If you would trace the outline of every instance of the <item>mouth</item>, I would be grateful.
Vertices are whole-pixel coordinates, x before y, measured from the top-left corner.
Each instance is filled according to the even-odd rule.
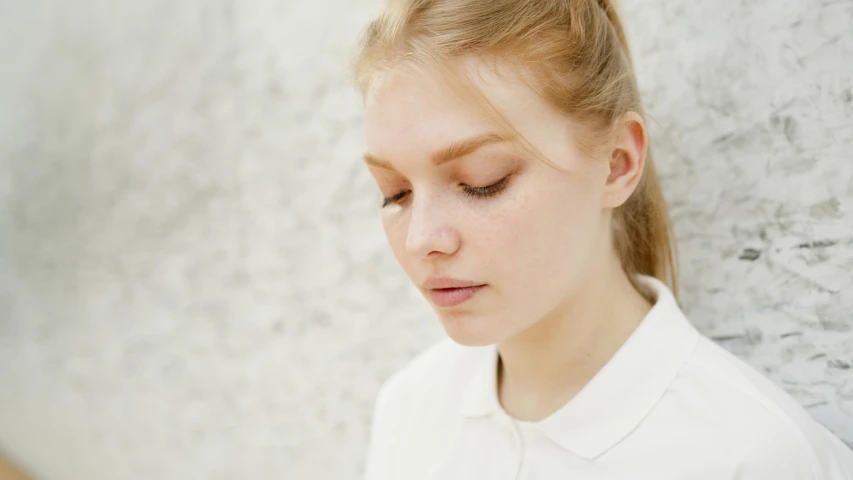
[[[440,288],[428,289],[427,294],[431,302],[436,306],[445,308],[457,306],[466,302],[475,296],[479,292],[487,286],[485,285],[477,285],[473,286],[450,288]]]

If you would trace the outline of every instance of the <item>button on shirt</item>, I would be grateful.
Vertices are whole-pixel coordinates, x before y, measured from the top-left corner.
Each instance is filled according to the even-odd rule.
[[[497,346],[465,347],[446,339],[421,354],[384,384],[377,398],[366,468],[366,480],[500,480],[567,479],[601,480],[622,479],[685,480],[853,480],[853,451],[814,419],[790,396],[752,368],[699,333],[684,316],[667,285],[652,277],[641,275],[637,279],[657,293],[654,306],[618,352],[574,398],[552,415],[538,422],[516,421],[503,410],[497,397]]]

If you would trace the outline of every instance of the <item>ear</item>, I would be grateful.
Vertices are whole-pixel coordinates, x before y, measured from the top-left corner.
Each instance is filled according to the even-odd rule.
[[[647,133],[644,121],[639,114],[629,111],[622,115],[616,127],[613,147],[609,164],[609,174],[605,186],[604,207],[615,208],[623,204],[631,195],[636,188],[644,170],[647,154]]]

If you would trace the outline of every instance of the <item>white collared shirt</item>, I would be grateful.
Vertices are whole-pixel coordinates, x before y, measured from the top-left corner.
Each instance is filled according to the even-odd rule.
[[[423,353],[387,381],[378,394],[366,467],[366,480],[488,480],[579,479],[588,480],[635,479],[664,480],[853,480],[853,452],[814,419],[791,397],[745,363],[700,334],[685,317],[667,286],[655,278],[639,275],[639,280],[657,292],[657,299],[652,309],[618,352],[578,395],[549,417],[536,423],[513,420],[500,406],[496,389],[497,347],[464,347],[446,339]]]

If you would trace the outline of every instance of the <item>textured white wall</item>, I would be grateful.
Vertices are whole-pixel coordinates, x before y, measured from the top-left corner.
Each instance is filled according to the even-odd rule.
[[[358,158],[362,149],[360,104],[346,77],[346,49],[375,10],[379,0],[235,1],[30,0],[0,2],[0,422],[0,449],[43,479],[117,479],[358,478],[373,400],[379,381],[441,335],[437,322],[387,252],[376,214],[377,194]],[[853,143],[853,1],[718,0],[714,2],[623,0],[641,80],[654,124],[654,144],[673,212],[683,260],[683,302],[694,323],[781,384],[846,441],[853,443]]]

